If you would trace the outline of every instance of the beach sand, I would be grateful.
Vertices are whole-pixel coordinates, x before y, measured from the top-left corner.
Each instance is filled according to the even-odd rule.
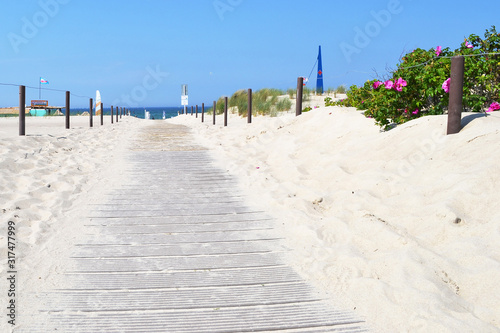
[[[65,129],[65,117],[26,117],[26,136],[19,136],[18,118],[0,118],[0,219],[2,224],[0,238],[0,255],[4,263],[0,267],[0,284],[2,308],[6,308],[11,297],[7,297],[8,286],[6,278],[8,269],[7,262],[8,251],[7,247],[8,221],[15,222],[15,236],[17,243],[14,250],[17,275],[15,297],[17,304],[17,325],[23,320],[23,308],[30,306],[22,303],[23,295],[37,290],[46,277],[59,271],[65,258],[69,258],[71,249],[82,233],[86,206],[90,203],[99,201],[106,185],[120,180],[120,166],[130,133],[144,124],[141,120],[127,117],[112,125],[108,116],[101,127],[99,117],[94,117],[94,127],[89,129],[89,117],[71,117],[71,129]],[[0,332],[7,332],[12,328],[7,322],[6,309],[0,321]]]
[[[291,265],[341,308],[354,310],[377,332],[496,332],[500,330],[500,289],[497,284],[500,273],[500,210],[497,205],[500,184],[498,144],[500,140],[500,112],[487,117],[463,114],[470,121],[458,135],[446,136],[446,116],[423,117],[384,133],[356,109],[323,106],[319,100],[310,103],[320,107],[298,117],[291,113],[273,117],[256,116],[249,125],[245,119],[231,114],[228,127],[223,127],[222,116],[213,127],[211,116],[206,116],[205,123],[191,115],[180,116],[166,121],[190,126],[200,144],[210,148],[219,165],[238,178],[241,186],[252,202],[273,216],[291,251],[288,259]],[[20,293],[36,290],[38,282],[61,269],[60,258],[66,257],[82,230],[85,204],[99,201],[104,188],[121,180],[120,170],[130,135],[150,122],[128,117],[111,126],[107,117],[104,126],[99,126],[95,117],[94,128],[88,129],[88,117],[72,117],[72,130],[64,130],[64,117],[52,118],[27,118],[26,137],[18,137],[17,118],[0,119],[0,213],[2,222],[0,249],[2,258],[7,258],[6,221],[15,221],[18,242],[16,251]],[[1,278],[2,304],[6,304],[7,281]],[[8,267],[0,264],[1,276],[5,278]],[[5,318],[0,323],[0,332],[7,325]]]
[[[205,124],[187,114],[168,121],[192,126],[200,142],[214,151],[220,164],[229,173],[239,176],[241,185],[255,202],[274,215],[292,251],[289,260],[302,275],[324,291],[341,307],[355,310],[378,332],[496,332],[500,330],[500,288],[497,283],[500,272],[500,211],[498,207],[500,178],[499,172],[500,112],[487,116],[463,114],[465,128],[457,135],[445,136],[447,116],[423,117],[382,133],[373,121],[354,108],[324,107],[319,100],[309,105],[321,107],[297,117],[291,113],[276,117],[254,117],[252,124],[234,115],[229,117],[228,127],[223,128],[223,119],[219,115],[215,127],[209,115]]]

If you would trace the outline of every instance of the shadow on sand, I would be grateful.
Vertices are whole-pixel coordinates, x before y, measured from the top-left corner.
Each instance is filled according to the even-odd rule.
[[[461,124],[462,129],[463,129],[470,123],[474,120],[478,118],[484,117],[488,117],[486,113],[478,113],[476,114],[468,115],[463,118],[462,117]]]

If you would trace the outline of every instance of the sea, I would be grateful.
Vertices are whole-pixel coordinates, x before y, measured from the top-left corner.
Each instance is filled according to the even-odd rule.
[[[151,119],[159,120],[164,118],[166,119],[174,117],[178,115],[178,112],[182,111],[182,108],[178,107],[140,107],[136,108],[128,108],[130,111],[132,116],[143,119],[145,118],[145,111],[149,111]],[[72,108],[70,112],[71,115],[76,115],[84,113],[90,110],[87,108]],[[108,108],[104,108],[104,115],[110,115],[112,109]],[[116,114],[116,108],[113,113]]]

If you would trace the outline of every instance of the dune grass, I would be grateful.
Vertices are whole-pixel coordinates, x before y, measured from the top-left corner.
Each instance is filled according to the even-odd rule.
[[[252,93],[252,109],[254,114],[276,116],[277,112],[288,111],[292,105],[292,101],[288,98],[283,90],[271,88],[264,88]],[[243,117],[248,115],[248,90],[237,90],[228,100],[228,109],[232,112],[236,112]],[[217,102],[216,109],[216,114],[222,114],[224,111],[224,97],[220,97]]]

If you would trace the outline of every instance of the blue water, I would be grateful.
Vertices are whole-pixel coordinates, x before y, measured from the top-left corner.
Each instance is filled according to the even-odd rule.
[[[181,108],[175,107],[142,107],[140,108],[129,108],[132,116],[143,119],[145,118],[145,110],[149,111],[152,118],[157,119],[163,119],[163,112],[165,112],[165,117],[168,119],[177,116]],[[90,110],[83,108],[76,108],[71,110],[71,114],[80,114],[84,112],[88,112]],[[112,109],[109,108],[104,108],[104,115],[109,115]],[[116,112],[116,110],[113,111]]]

